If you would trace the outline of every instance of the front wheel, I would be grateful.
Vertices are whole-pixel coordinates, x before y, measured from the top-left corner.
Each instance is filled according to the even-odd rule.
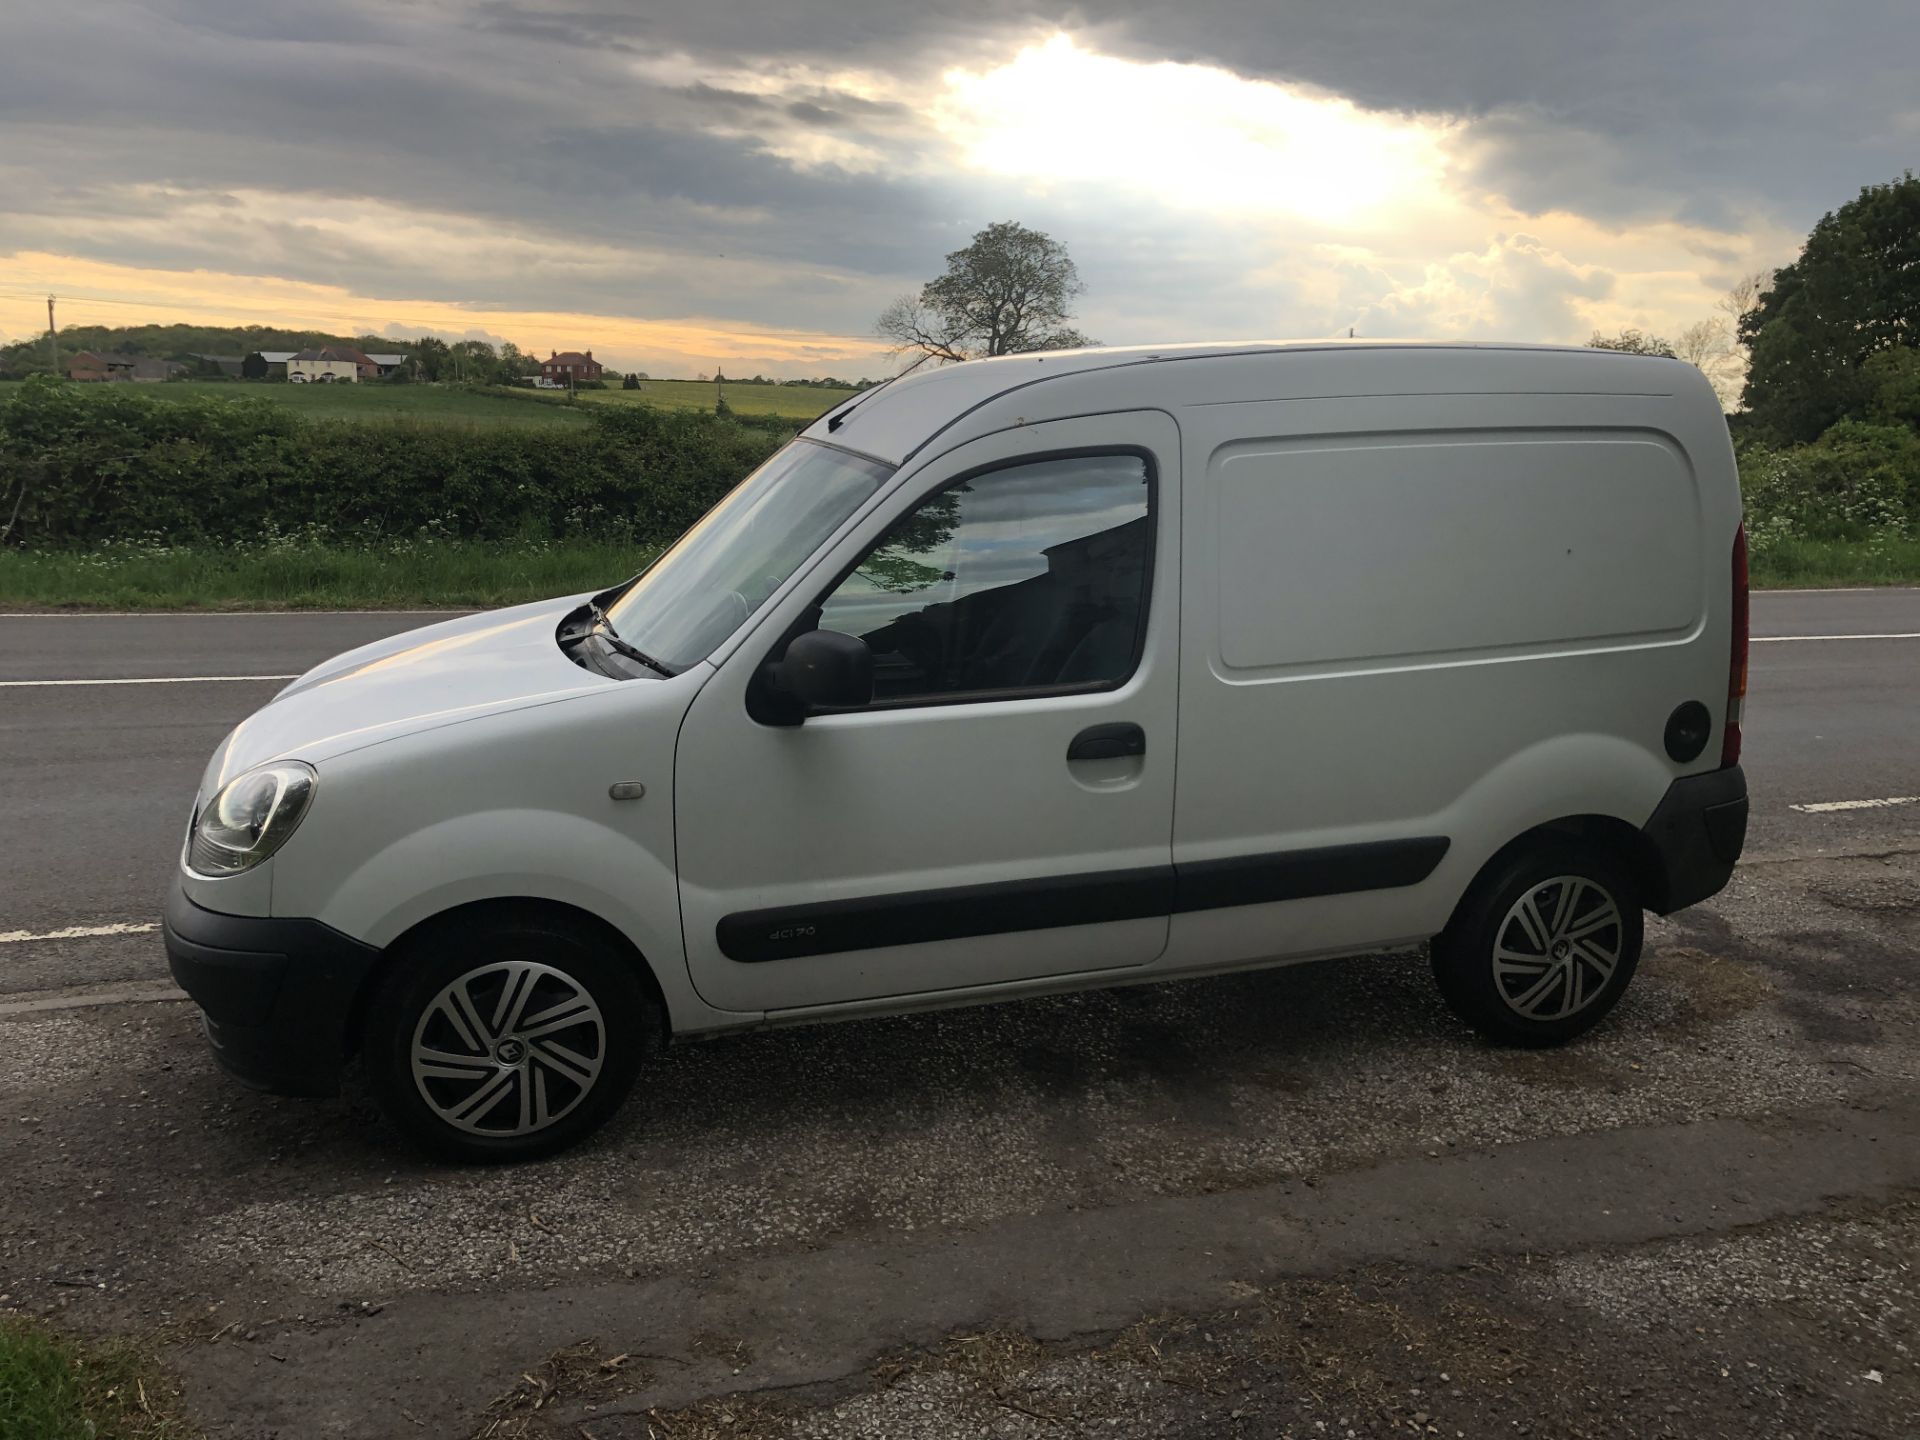
[[[1637,966],[1643,942],[1643,906],[1630,874],[1604,851],[1583,845],[1554,841],[1523,849],[1492,867],[1474,883],[1449,925],[1432,943],[1433,969],[1441,992],[1455,1013],[1489,1039],[1512,1046],[1541,1047],[1562,1044],[1595,1026],[1621,998]]]
[[[628,959],[583,932],[538,917],[493,923],[461,922],[441,927],[406,945],[371,1001],[364,1051],[368,1080],[385,1113],[407,1135],[443,1157],[470,1161],[509,1161],[551,1154],[586,1136],[619,1108],[658,1032],[658,1018]]]

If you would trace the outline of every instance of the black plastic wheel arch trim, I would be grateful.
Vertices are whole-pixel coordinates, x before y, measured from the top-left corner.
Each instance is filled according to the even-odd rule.
[[[988,935],[1159,917],[1172,914],[1406,886],[1422,882],[1437,866],[1451,844],[1446,837],[1417,837],[1170,865],[925,890],[740,912],[722,917],[715,930],[720,953],[739,963],[759,963]]]

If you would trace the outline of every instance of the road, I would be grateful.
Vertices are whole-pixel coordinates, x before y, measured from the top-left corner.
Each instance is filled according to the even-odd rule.
[[[439,619],[439,615],[376,613],[0,617],[0,745],[5,745],[0,832],[18,852],[0,931],[151,922],[166,885],[201,769],[223,735],[291,676],[342,650]],[[1815,636],[1920,634],[1920,590],[1758,594],[1753,600],[1754,647],[1745,741],[1754,806],[1751,854],[1818,853],[1831,837],[1864,833],[1890,838],[1911,830],[1916,813],[1891,810],[1853,814],[1845,823],[1813,821],[1790,806],[1920,793],[1913,754],[1920,746],[1920,639],[1845,641]],[[132,685],[101,684],[108,679],[253,676],[281,678]],[[85,978],[105,980],[156,973],[150,946],[124,975],[114,966]],[[0,991],[18,978],[0,969]]]
[[[1477,1045],[1440,1008],[1420,967],[1387,958],[719,1041],[669,1052],[605,1139],[539,1167],[445,1172],[417,1160],[357,1101],[296,1103],[250,1094],[213,1073],[186,1006],[158,1000],[165,966],[152,932],[50,934],[152,924],[200,768],[224,731],[278,688],[277,677],[431,615],[0,616],[0,1216],[0,1309],[19,1307],[88,1329],[156,1331],[210,1435],[643,1437],[1400,1434],[1895,1435],[1920,1405],[1920,804],[1801,809],[1920,795],[1920,590],[1756,595],[1746,755],[1755,804],[1747,861],[1722,897],[1649,928],[1648,959],[1616,1017],[1567,1051],[1522,1055]]]

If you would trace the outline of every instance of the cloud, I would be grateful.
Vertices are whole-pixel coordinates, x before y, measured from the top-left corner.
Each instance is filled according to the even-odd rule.
[[[1412,335],[1457,338],[1495,338],[1517,335],[1569,336],[1583,325],[1581,303],[1604,299],[1615,289],[1616,275],[1600,266],[1579,264],[1525,233],[1497,237],[1483,252],[1457,254],[1427,266],[1419,283],[1395,286],[1357,309],[1354,324],[1361,334],[1393,336]],[[1378,275],[1370,266],[1362,274]]]
[[[1343,332],[1347,325],[1577,340],[1593,325],[1678,329],[1742,268],[1783,260],[1817,214],[1910,161],[1916,121],[1905,59],[1920,31],[1910,0],[1848,0],[1823,12],[1775,0],[1629,0],[1602,8],[1481,0],[1409,8],[1399,1],[1109,0],[1095,8],[1016,0],[928,7],[883,0],[498,0],[329,0],[325,5],[182,0],[98,0],[85,6],[15,6],[0,63],[0,266],[0,331],[33,327],[32,290],[114,276],[113,298],[176,304],[195,275],[223,275],[248,303],[316,297],[386,325],[402,314],[561,316],[610,337],[767,334],[764,364],[882,362],[864,332],[886,300],[921,283],[981,224],[1016,217],[1067,240],[1088,283],[1082,325],[1108,341]]]

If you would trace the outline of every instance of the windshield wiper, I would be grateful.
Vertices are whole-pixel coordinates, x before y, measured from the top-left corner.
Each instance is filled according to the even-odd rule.
[[[597,604],[590,600],[586,606],[595,621],[589,633],[599,639],[611,650],[646,666],[664,677],[671,678],[679,672],[620,637],[605,613]]]

